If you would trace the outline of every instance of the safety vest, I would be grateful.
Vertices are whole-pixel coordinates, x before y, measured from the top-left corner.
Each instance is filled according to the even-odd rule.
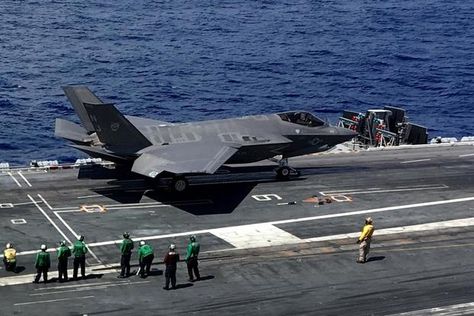
[[[4,250],[4,257],[7,262],[11,263],[16,261],[16,250],[12,248],[9,248]]]

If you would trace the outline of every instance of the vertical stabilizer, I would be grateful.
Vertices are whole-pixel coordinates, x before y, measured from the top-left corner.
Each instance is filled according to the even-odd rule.
[[[87,113],[90,122],[99,139],[105,146],[109,150],[119,154],[132,154],[153,144],[129,121],[119,112],[113,104],[103,104],[105,103],[96,104],[84,103],[84,108]]]
[[[102,104],[103,102],[96,96],[85,86],[64,86],[63,90],[68,99],[73,106],[76,113],[80,119],[82,125],[87,131],[90,134],[94,132],[94,127],[84,107],[84,103],[97,104]]]

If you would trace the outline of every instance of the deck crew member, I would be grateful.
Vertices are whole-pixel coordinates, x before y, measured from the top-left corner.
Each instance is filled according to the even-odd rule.
[[[85,255],[87,252],[87,248],[84,242],[84,236],[80,236],[78,240],[74,243],[72,253],[74,254],[73,269],[73,279],[77,279],[78,269],[80,265],[81,268],[81,274],[82,278],[85,278]]]
[[[175,250],[175,246],[176,245],[172,244],[169,246],[169,250],[165,256],[164,261],[166,267],[165,270],[165,286],[162,288],[168,291],[170,282],[171,281],[172,290],[176,288],[176,277],[177,263],[179,260],[179,255]]]
[[[141,277],[144,278],[149,275],[152,262],[154,258],[153,248],[142,240],[139,244],[140,245],[138,253],[139,256],[140,274]]]
[[[45,244],[41,245],[41,251],[37,254],[35,264],[35,268],[37,269],[37,273],[33,283],[38,283],[41,276],[42,273],[43,275],[43,282],[47,284],[47,277],[48,271],[50,267],[50,256],[48,252],[47,251],[46,252],[47,248]]]
[[[365,224],[363,228],[360,236],[357,241],[359,245],[359,257],[357,261],[357,263],[363,263],[367,262],[367,256],[369,252],[370,248],[371,238],[374,231],[373,221],[371,217],[367,217],[365,220]]]
[[[3,253],[3,260],[6,272],[7,271],[15,271],[16,269],[16,251],[14,248],[12,243],[7,243]]]
[[[190,241],[187,247],[187,250],[185,260],[187,264],[187,268],[189,277],[189,281],[194,282],[193,271],[196,277],[196,280],[200,280],[200,275],[198,265],[198,256],[200,249],[200,244],[196,241],[196,237],[194,235],[190,237]]]
[[[123,240],[120,247],[121,255],[121,272],[119,276],[117,277],[121,278],[128,277],[130,274],[130,262],[132,251],[134,247],[133,242],[130,238],[129,232],[125,232],[123,235]]]
[[[67,272],[68,266],[68,259],[71,255],[71,251],[69,247],[65,245],[65,241],[61,241],[59,246],[57,250],[58,266],[58,278],[59,282],[63,282],[68,281],[68,276]]]

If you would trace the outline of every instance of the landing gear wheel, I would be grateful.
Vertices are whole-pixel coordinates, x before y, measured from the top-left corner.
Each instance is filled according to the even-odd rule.
[[[282,166],[284,167],[280,167],[276,170],[277,174],[277,178],[280,179],[286,180],[289,179],[291,172],[291,168],[287,166]]]
[[[175,192],[181,193],[187,190],[189,184],[186,178],[180,176],[173,178],[173,179],[170,184],[170,189],[171,189]]]

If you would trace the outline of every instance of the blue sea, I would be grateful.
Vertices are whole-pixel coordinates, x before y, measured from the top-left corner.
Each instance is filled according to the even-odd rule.
[[[389,104],[407,109],[411,121],[429,127],[430,136],[474,136],[474,1],[460,0],[338,0],[246,1],[224,0],[215,1],[73,0],[1,0],[0,9],[0,161],[23,165],[32,160],[54,159],[72,161],[84,155],[66,146],[65,141],[54,137],[54,119],[58,117],[77,120],[60,87],[70,84],[86,84],[103,99],[115,103],[123,113],[176,122],[215,119],[299,109],[308,110],[334,123],[344,109],[363,111]]]

